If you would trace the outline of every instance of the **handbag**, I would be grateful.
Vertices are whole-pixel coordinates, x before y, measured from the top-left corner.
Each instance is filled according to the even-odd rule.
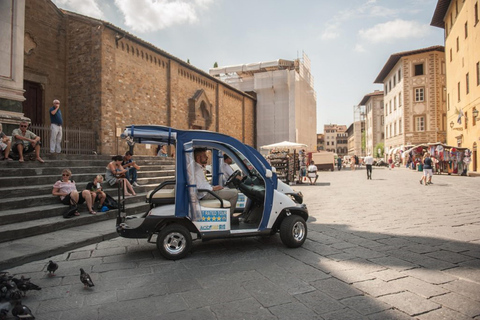
[[[78,208],[77,203],[73,200],[71,198],[71,203],[68,209],[64,211],[63,216],[66,220],[67,219],[74,217],[76,212],[77,212]]]

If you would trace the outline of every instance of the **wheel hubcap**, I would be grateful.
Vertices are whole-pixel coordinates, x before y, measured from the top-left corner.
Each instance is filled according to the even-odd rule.
[[[167,252],[171,254],[177,254],[181,252],[185,249],[186,245],[186,240],[184,236],[180,233],[176,232],[172,232],[166,236],[163,242],[164,247]]]
[[[294,239],[297,241],[302,241],[305,234],[305,228],[304,224],[300,222],[296,222],[293,227],[293,231],[292,229]]]

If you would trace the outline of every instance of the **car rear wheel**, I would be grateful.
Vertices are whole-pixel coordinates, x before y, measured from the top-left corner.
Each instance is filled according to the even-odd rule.
[[[185,227],[179,224],[172,224],[167,226],[159,232],[157,239],[157,248],[162,256],[167,259],[172,260],[176,260],[184,258],[188,254],[191,249],[192,245],[192,239],[189,230]]]
[[[301,217],[297,215],[290,215],[285,218],[282,222],[280,226],[280,237],[282,242],[288,247],[292,248],[296,248],[302,246],[306,239],[307,235],[307,226],[305,220]]]

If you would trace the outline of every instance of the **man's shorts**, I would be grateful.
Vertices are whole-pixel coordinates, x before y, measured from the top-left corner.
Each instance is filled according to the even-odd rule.
[[[29,153],[35,150],[35,148],[30,144],[26,144],[26,145],[21,142],[17,142],[12,149],[13,152],[18,153],[18,148],[17,150],[19,144],[23,144],[23,152],[24,154]],[[40,140],[37,144],[41,146]]]
[[[71,200],[71,197],[69,193],[61,202],[65,205],[70,205],[72,204],[70,200]],[[79,198],[77,204],[83,204],[85,201],[81,192],[79,192]]]
[[[426,177],[432,177],[433,175],[433,169],[423,169],[423,175]]]

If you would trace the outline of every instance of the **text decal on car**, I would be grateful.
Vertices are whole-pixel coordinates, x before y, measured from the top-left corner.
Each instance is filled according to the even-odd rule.
[[[227,212],[229,212],[229,210],[202,210],[202,216],[201,221],[216,222],[226,222],[227,220]]]

